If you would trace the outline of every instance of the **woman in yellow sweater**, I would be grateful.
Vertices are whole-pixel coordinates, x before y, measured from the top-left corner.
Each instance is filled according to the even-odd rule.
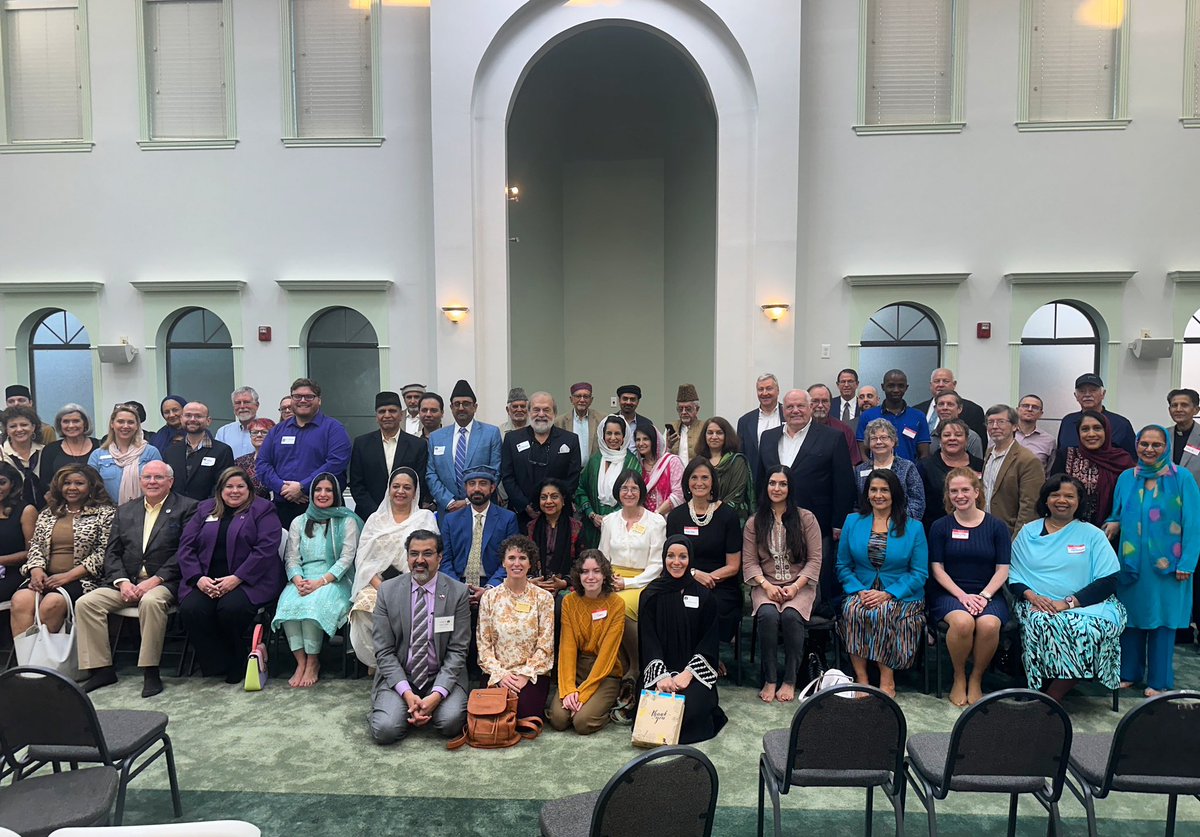
[[[583,551],[572,568],[570,581],[572,590],[562,601],[558,670],[558,697],[551,701],[549,716],[552,726],[558,730],[574,729],[584,735],[600,731],[609,720],[609,714],[618,696],[623,669],[618,656],[624,629],[625,611],[623,600],[614,590],[612,565],[601,551],[589,549]]]

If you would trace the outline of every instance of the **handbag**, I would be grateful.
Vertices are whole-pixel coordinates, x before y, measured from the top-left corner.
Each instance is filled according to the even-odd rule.
[[[536,738],[542,730],[543,720],[534,716],[517,719],[518,696],[505,687],[490,687],[472,690],[468,696],[466,725],[461,735],[447,743],[447,749],[456,750],[465,744],[478,749],[495,749],[511,747],[526,739]]]
[[[835,668],[823,672],[804,687],[797,696],[797,702],[802,702],[824,689],[836,686],[853,683],[853,679],[840,670]],[[847,691],[838,693],[840,697],[851,698],[857,698],[857,692]]]
[[[19,665],[52,669],[73,679],[77,679],[79,674],[74,627],[73,602],[68,592],[61,588],[55,591],[66,599],[66,615],[61,631],[52,633],[42,621],[40,615],[41,593],[35,596],[35,623],[23,633],[13,637],[14,649]]]
[[[667,745],[672,746],[678,745],[685,707],[685,696],[680,693],[673,693],[642,689],[632,735],[632,744],[637,747],[650,748]]]
[[[255,625],[252,637],[251,650],[248,656],[244,684],[244,691],[261,691],[266,684],[268,677],[268,672],[267,668],[268,656],[267,648],[263,638],[264,630],[264,625],[260,623]]]

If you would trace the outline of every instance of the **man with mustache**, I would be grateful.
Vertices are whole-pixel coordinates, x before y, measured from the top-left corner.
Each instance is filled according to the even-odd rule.
[[[577,488],[582,468],[578,437],[572,432],[555,426],[556,402],[548,392],[535,392],[529,399],[529,426],[509,431],[504,437],[501,454],[501,479],[507,493],[509,508],[517,514],[518,532],[526,532],[530,521],[538,515],[536,489],[545,478],[554,477],[566,483],[572,496]]]
[[[429,489],[437,504],[439,518],[468,506],[465,473],[478,465],[492,469],[493,481],[501,466],[501,434],[496,426],[475,420],[477,401],[475,394],[466,380],[459,380],[451,392],[450,407],[455,422],[453,426],[434,431],[429,438],[429,454],[426,478]]]

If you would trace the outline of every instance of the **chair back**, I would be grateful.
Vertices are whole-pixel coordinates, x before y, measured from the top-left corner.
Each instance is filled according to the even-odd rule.
[[[1200,778],[1200,691],[1181,691],[1161,694],[1147,700],[1126,714],[1119,723],[1114,733],[1103,785],[1106,791],[1111,788],[1115,776],[1138,776]]]
[[[876,687],[850,683],[822,689],[799,705],[791,723],[788,756],[789,770],[783,778],[784,793],[790,786],[792,771],[810,769],[833,771],[890,771],[894,777],[902,776],[907,729],[906,720],[897,702]]]
[[[612,777],[600,793],[593,814],[590,832],[591,837],[640,837],[651,832],[658,837],[711,837],[718,793],[718,776],[712,763],[701,751],[689,746],[668,746],[652,750],[631,760]]]
[[[18,758],[18,753],[30,745],[84,747],[98,750],[100,762],[108,765],[112,763],[94,706],[81,688],[65,675],[49,669],[28,666],[14,668],[0,674],[0,743],[5,761],[20,775],[21,768],[28,766],[28,758]]]
[[[1054,802],[1060,797],[1068,762],[1072,739],[1072,724],[1066,711],[1052,698],[1035,690],[1014,688],[992,693],[973,705],[961,715],[952,730],[942,788],[949,788],[954,776],[979,776],[1038,777],[1048,779],[1050,784],[1049,799]]]

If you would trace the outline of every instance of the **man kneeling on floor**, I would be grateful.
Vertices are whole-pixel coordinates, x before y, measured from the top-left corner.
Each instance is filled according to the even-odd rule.
[[[465,585],[438,571],[442,558],[443,542],[438,534],[421,528],[409,534],[406,544],[409,573],[383,581],[378,592],[373,629],[377,664],[368,723],[374,740],[381,744],[391,744],[405,737],[411,728],[430,725],[445,737],[459,736],[466,722],[467,692],[466,661],[470,638],[469,591]]]
[[[143,464],[139,479],[143,496],[122,504],[116,514],[106,550],[103,585],[83,596],[76,604],[78,654],[80,668],[91,675],[83,687],[88,692],[118,682],[113,666],[108,627],[108,615],[124,608],[137,608],[141,637],[138,665],[143,671],[143,697],[150,697],[163,691],[159,668],[169,609],[175,603],[180,576],[176,554],[181,533],[198,505],[196,501],[173,492],[174,479],[172,467],[156,459]]]

